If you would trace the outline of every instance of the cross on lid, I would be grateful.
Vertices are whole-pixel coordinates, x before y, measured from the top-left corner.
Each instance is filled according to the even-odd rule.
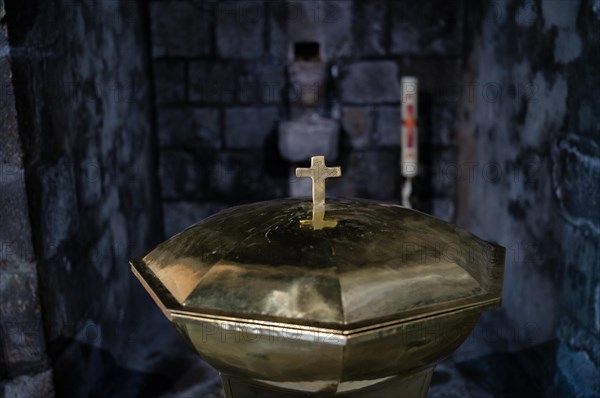
[[[312,180],[312,188],[313,206],[324,206],[325,202],[325,180],[328,178],[341,176],[341,167],[329,167],[325,166],[325,161],[324,156],[313,156],[311,159],[311,168],[296,168],[296,177],[310,177]]]

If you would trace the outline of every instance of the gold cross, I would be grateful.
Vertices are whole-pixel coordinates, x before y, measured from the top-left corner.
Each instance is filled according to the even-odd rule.
[[[341,176],[341,167],[326,167],[325,164],[324,156],[316,156],[311,158],[311,168],[296,168],[296,177],[310,177],[312,181],[313,210],[312,219],[308,220],[300,220],[301,226],[309,226],[316,230],[327,228],[334,228],[337,224],[337,220],[325,220],[325,180],[328,178]]]
[[[318,207],[324,206],[325,202],[325,180],[328,178],[341,176],[341,167],[326,167],[324,156],[315,156],[311,158],[311,168],[296,168],[296,177],[310,177],[312,180],[312,190],[313,206]]]

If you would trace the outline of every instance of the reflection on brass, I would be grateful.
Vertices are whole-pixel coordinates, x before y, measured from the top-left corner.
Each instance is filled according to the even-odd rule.
[[[483,310],[500,306],[505,250],[441,220],[404,207],[367,201],[329,198],[326,205],[327,215],[338,223],[334,228],[298,228],[300,220],[310,219],[314,204],[304,199],[283,199],[231,208],[206,219],[162,243],[146,255],[131,262],[133,271],[170,320],[205,360],[221,372],[228,398],[334,397],[339,396],[368,398],[425,397],[433,366],[456,349],[471,332]]]
[[[300,226],[307,226],[315,230],[319,230],[325,228],[333,228],[337,226],[338,222],[337,220],[330,219],[326,220],[324,219],[325,215],[325,210],[324,206],[318,206],[313,204],[312,218],[310,219],[300,220]]]
[[[301,225],[312,227],[315,231],[325,228],[334,228],[337,224],[337,220],[325,220],[325,201],[326,197],[325,188],[325,180],[328,178],[341,176],[341,167],[329,167],[325,166],[325,161],[324,156],[315,156],[311,158],[311,168],[296,168],[296,177],[310,177],[312,181],[313,214],[311,219],[300,221]]]

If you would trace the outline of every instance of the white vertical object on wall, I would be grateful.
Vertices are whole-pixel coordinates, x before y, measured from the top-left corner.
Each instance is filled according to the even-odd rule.
[[[402,119],[401,134],[401,171],[403,176],[407,178],[412,178],[417,175],[418,167],[418,79],[415,77],[403,77],[401,80],[401,87],[402,91],[401,100],[401,115]]]

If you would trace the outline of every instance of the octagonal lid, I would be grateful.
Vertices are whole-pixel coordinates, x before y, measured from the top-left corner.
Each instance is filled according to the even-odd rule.
[[[344,332],[390,324],[476,306],[484,308],[499,305],[504,261],[504,249],[481,239],[450,224],[420,212],[395,205],[355,199],[327,199],[321,221],[314,219],[312,201],[304,199],[282,199],[231,208],[205,219],[166,241],[141,258],[132,261],[133,271],[168,316],[206,316],[244,322],[273,322],[299,326],[328,328]]]

